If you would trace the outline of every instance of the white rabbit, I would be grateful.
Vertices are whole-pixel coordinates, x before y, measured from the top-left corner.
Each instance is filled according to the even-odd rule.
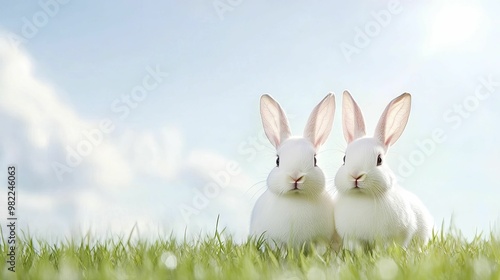
[[[260,102],[260,111],[265,132],[267,137],[277,150],[276,166],[272,170],[267,179],[267,189],[258,199],[252,212],[250,234],[259,238],[263,233],[267,243],[271,246],[300,248],[304,243],[319,241],[331,242],[334,236],[333,197],[325,190],[325,177],[322,171],[316,164],[316,154],[320,146],[324,144],[332,128],[335,109],[335,101],[333,93],[329,93],[314,109],[309,118],[303,137],[290,137],[291,133],[286,115],[278,103],[269,95],[262,95]]]
[[[410,93],[405,93],[392,100],[386,108],[379,121],[373,138],[365,137],[365,123],[360,109],[348,91],[344,91],[343,97],[342,116],[344,137],[348,144],[345,154],[344,163],[338,171],[335,177],[335,183],[337,192],[334,196],[334,214],[337,232],[343,239],[346,247],[359,245],[371,247],[375,241],[381,241],[384,245],[393,242],[406,247],[414,236],[424,242],[428,241],[431,236],[433,227],[433,218],[418,197],[399,186],[393,173],[385,161],[388,148],[396,142],[402,133],[408,121],[411,104],[411,97]]]

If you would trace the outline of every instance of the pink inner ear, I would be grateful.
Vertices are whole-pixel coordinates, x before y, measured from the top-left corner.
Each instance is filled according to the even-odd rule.
[[[392,139],[392,135],[390,136],[386,139],[385,138],[384,146],[385,144],[385,149],[387,150],[391,144]]]
[[[348,138],[348,143],[350,143],[355,140],[355,136],[354,133],[349,133],[348,137],[349,139]]]
[[[278,148],[279,144],[279,140],[275,135],[272,139],[273,141],[273,145],[274,143],[275,148]]]
[[[321,145],[321,144],[323,141],[322,137],[321,139],[316,139],[316,141],[312,144],[314,144],[314,148],[317,150]]]
[[[359,138],[365,137],[364,136],[364,134],[360,132],[354,130],[356,129],[356,128],[348,134],[347,137],[348,138],[347,141],[348,144]]]
[[[273,135],[273,137],[272,135],[270,139],[269,137],[269,141],[272,143],[275,148],[279,148],[278,147],[280,143],[279,144],[279,139],[275,136],[277,135]]]

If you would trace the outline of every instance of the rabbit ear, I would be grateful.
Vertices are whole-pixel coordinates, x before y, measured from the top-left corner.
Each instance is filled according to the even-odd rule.
[[[268,94],[264,94],[261,98],[260,103],[260,110],[263,126],[267,137],[271,143],[277,149],[281,143],[285,140],[290,137],[291,134],[289,124],[286,116],[283,110],[279,104]]]
[[[344,137],[347,143],[350,143],[356,139],[366,136],[365,122],[361,110],[348,91],[347,90],[343,92],[342,116]]]
[[[308,139],[312,142],[316,149],[325,143],[331,131],[333,123],[335,110],[335,98],[332,93],[328,93],[326,97],[314,108],[308,120],[306,127],[304,131],[304,137]]]
[[[411,107],[411,95],[408,93],[404,93],[397,97],[390,102],[383,113],[379,121],[375,131],[375,137],[384,145],[386,150],[393,144],[398,140],[404,130],[408,121],[409,116]]]

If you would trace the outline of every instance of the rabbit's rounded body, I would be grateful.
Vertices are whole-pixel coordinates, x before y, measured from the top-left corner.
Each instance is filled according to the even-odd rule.
[[[430,213],[427,208],[419,198],[414,194],[403,189],[401,190],[405,191],[410,202],[410,206],[415,214],[416,224],[417,222],[417,228],[413,237],[425,242],[426,242],[431,238],[434,226],[434,219]]]
[[[314,197],[306,197],[299,193],[291,193],[283,195],[279,195],[267,190],[258,199],[253,210],[250,229],[252,235],[259,236],[264,233],[270,244],[275,242],[281,245],[287,244],[293,247],[298,247],[305,243],[313,241],[330,241],[334,235],[333,202],[331,196],[325,191]]]
[[[395,187],[376,197],[369,196],[358,191],[346,194],[337,194],[334,201],[335,205],[335,218],[337,231],[339,235],[366,243],[370,243],[376,240],[387,242],[392,240],[403,245],[407,245],[417,230],[419,221],[415,208],[419,208],[417,204],[413,203],[412,194],[398,187]]]

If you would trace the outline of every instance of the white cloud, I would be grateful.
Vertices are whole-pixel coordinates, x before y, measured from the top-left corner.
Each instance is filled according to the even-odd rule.
[[[186,160],[186,166],[196,172],[208,182],[213,181],[221,182],[223,185],[227,180],[227,184],[232,186],[235,190],[242,191],[247,191],[246,187],[251,183],[251,179],[244,174],[240,165],[239,162],[228,159],[210,150],[192,150]]]
[[[429,52],[447,50],[468,49],[472,48],[478,49],[478,41],[477,34],[486,27],[485,22],[486,15],[479,5],[475,5],[470,3],[464,4],[458,4],[451,1],[447,3],[438,3],[442,5],[429,22],[429,32],[430,36],[428,44]]]
[[[252,198],[248,191],[251,187],[252,183],[252,179],[246,174],[237,161],[231,160],[212,151],[208,150],[194,150],[189,153],[183,166],[182,177],[185,182],[194,187],[188,191],[189,196],[178,204],[179,212],[182,205],[194,208],[200,212],[190,216],[189,223],[185,224],[189,233],[193,235],[206,231],[213,232],[217,218],[220,215],[220,229],[225,228],[236,238],[240,239],[244,239],[248,233],[248,229],[252,204]],[[200,196],[206,199],[201,199],[201,203],[197,200]]]
[[[191,237],[203,232],[213,232],[217,215],[221,215],[221,227],[227,227],[230,232],[245,236],[248,224],[250,209],[245,193],[248,189],[251,181],[235,163],[228,166],[229,160],[211,151],[184,151],[182,132],[178,127],[167,125],[161,129],[154,131],[124,129],[103,135],[102,142],[94,148],[72,172],[65,174],[61,183],[50,166],[55,161],[66,164],[67,147],[75,149],[85,137],[83,131],[96,130],[100,123],[82,118],[72,105],[63,101],[54,87],[38,78],[30,58],[25,52],[0,42],[0,114],[0,127],[4,133],[0,135],[0,165],[16,164],[19,170],[19,214],[23,221],[22,226],[27,227],[32,234],[46,236],[57,236],[63,234],[84,234],[89,231],[97,235],[117,234],[126,235],[136,226],[142,236],[156,236],[162,233],[183,235],[186,228]],[[226,179],[219,194],[186,225],[179,210],[182,203],[191,203],[193,193],[197,190],[203,191],[208,183],[219,183]]]
[[[135,159],[131,164],[134,169],[141,173],[162,178],[166,180],[172,180],[177,176],[182,164],[181,158],[183,150],[183,141],[182,134],[179,128],[174,126],[167,126],[155,132],[149,131],[140,131],[128,130],[117,140],[123,151],[127,151],[128,157]]]
[[[65,165],[66,147],[75,147],[82,139],[82,131],[97,127],[97,124],[85,120],[79,117],[69,104],[65,104],[57,94],[55,89],[35,76],[29,56],[22,50],[16,49],[4,42],[0,44],[0,107],[0,111],[3,119],[2,126],[4,132],[1,137],[3,149],[7,151],[13,149],[16,153],[6,153],[4,161],[21,164],[25,169],[28,164],[32,170],[25,170],[26,174],[37,176],[45,180],[55,178],[55,173],[49,168],[54,160]],[[103,180],[106,185],[126,184],[130,180],[128,167],[124,159],[114,146],[104,141],[90,156],[88,160],[84,159],[82,166],[74,169],[73,173],[83,172],[87,166],[107,176],[99,176],[95,179]],[[35,168],[34,165],[45,164],[45,168]],[[119,180],[109,180],[110,176]],[[14,126],[8,125],[15,122]]]

